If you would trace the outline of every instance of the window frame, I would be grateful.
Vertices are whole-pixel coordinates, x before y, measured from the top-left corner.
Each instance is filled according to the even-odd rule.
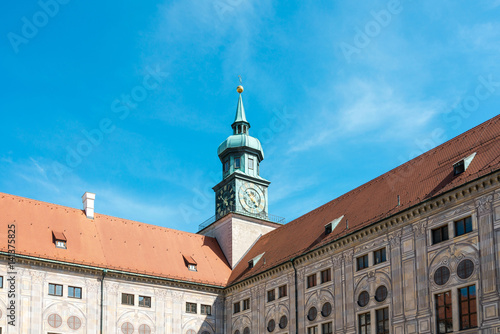
[[[187,302],[186,303],[186,310],[185,308],[186,313],[193,314],[197,314],[197,303]]]
[[[453,331],[453,309],[452,294],[450,290],[434,294],[435,302],[436,322],[436,334],[450,333],[454,332]],[[441,332],[439,328],[440,323],[444,323],[445,325],[445,331]],[[444,318],[440,318],[439,311],[440,313],[440,308],[444,308]],[[446,318],[446,311],[448,307],[450,311],[451,318]],[[443,296],[443,305],[439,305],[439,300],[440,296]],[[448,331],[448,326],[451,322],[451,329],[452,330]],[[446,302],[447,299],[446,296],[448,293],[448,297],[449,303]]]
[[[307,328],[307,334],[318,334],[318,327],[316,324],[315,326],[311,326]]]
[[[126,293],[122,293],[121,304],[124,305],[135,306],[135,295],[133,294]],[[124,297],[127,298],[125,302],[124,301]],[[131,302],[129,302],[130,298],[131,296]]]
[[[233,314],[237,314],[237,313],[241,312],[240,301],[233,303]]]
[[[235,157],[234,160],[234,168],[236,169],[240,169],[241,167],[241,157]]]
[[[448,224],[445,224],[438,227],[431,229],[431,233],[432,245],[438,244],[449,240],[449,229]],[[436,232],[438,232],[439,230],[439,240],[437,240],[436,236]],[[446,237],[444,237],[443,232],[444,231],[446,231]]]
[[[201,304],[200,307],[200,314],[203,315],[211,316],[212,314],[211,309],[212,311],[212,306],[210,305],[205,304]]]
[[[248,158],[248,160],[249,170],[253,170],[254,168],[254,159],[252,158]]]
[[[365,269],[369,267],[369,261],[368,254],[366,254],[356,258],[356,262],[357,270],[358,271]]]
[[[317,286],[317,282],[316,273],[313,274],[308,276],[307,277],[307,289]]]
[[[376,334],[388,334],[390,333],[389,314],[389,307],[379,309],[375,310],[376,326]],[[382,325],[382,329],[381,331],[379,325],[381,324]],[[382,316],[382,319],[379,317],[381,312]]]
[[[461,219],[454,221],[454,227],[455,237],[457,237],[473,232],[473,227],[472,216],[468,216]],[[463,228],[463,233],[459,233],[459,225],[461,224]]]
[[[142,307],[151,308],[152,304],[152,298],[149,296],[139,295],[138,300],[138,306]],[[142,297],[144,301],[148,300],[150,302],[144,302],[142,306],[141,303],[141,299]]]
[[[329,321],[331,322],[322,323],[321,326],[321,334],[333,334],[333,322]],[[330,328],[324,328],[328,326]]]
[[[243,311],[250,309],[250,298],[246,298],[248,299],[244,299],[242,302],[243,305],[242,308]]]
[[[275,296],[275,289],[272,289],[267,291],[267,302],[271,302],[275,300],[276,299]]]
[[[477,289],[475,285],[470,285],[458,289],[458,294],[459,316],[459,326],[460,330],[465,330],[479,327],[478,326],[478,316],[477,293]],[[467,303],[468,312],[465,314],[462,313],[463,302]],[[462,295],[461,290],[466,289],[467,293],[465,301],[462,299]],[[469,326],[465,328],[463,321],[465,315],[468,319]],[[470,296],[470,288],[474,288],[474,296],[472,299]],[[471,320],[471,315],[475,315],[475,325],[471,325],[472,321]],[[475,312],[471,312],[471,304],[475,302]]]
[[[382,248],[377,250],[373,252],[373,264],[376,265],[383,263],[387,261],[387,252],[386,247],[384,247]],[[381,259],[378,261],[377,262],[378,257],[377,254],[380,254],[379,258]]]
[[[63,249],[67,249],[67,245],[66,241],[62,240],[57,240],[56,238],[55,243],[56,248]]]
[[[358,333],[370,333],[371,331],[371,313],[369,312],[363,312],[365,313],[358,314]],[[364,317],[364,324],[362,324],[362,320]],[[364,331],[361,330],[364,329]]]
[[[282,298],[287,297],[287,285],[285,284],[286,285],[279,286],[278,289],[278,299]]]
[[[82,289],[81,287],[69,286],[68,287],[68,296],[69,298],[82,299]],[[77,297],[75,292],[77,291],[78,289],[80,293],[80,295],[81,296]],[[73,289],[73,297],[70,293],[70,289]]]
[[[326,269],[321,271],[320,274],[321,280],[321,284],[323,284],[331,281],[332,280],[331,273],[331,269],[329,268]],[[326,273],[326,277],[325,278],[325,274],[324,276],[325,272]]]
[[[63,285],[59,284],[51,283],[49,283],[49,286],[48,295],[52,296],[63,297]],[[54,288],[54,293],[51,293],[51,286],[55,287]],[[57,293],[57,289],[59,286],[61,293],[59,294]]]

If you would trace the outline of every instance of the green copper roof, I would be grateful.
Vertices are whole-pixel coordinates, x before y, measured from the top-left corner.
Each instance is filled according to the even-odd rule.
[[[238,102],[237,107],[234,123],[244,122],[248,124],[246,117],[241,94],[239,94],[239,98]]]
[[[226,150],[233,149],[250,149],[255,151],[258,155],[260,160],[264,160],[264,153],[260,141],[256,138],[250,136],[246,134],[237,134],[230,136],[223,142],[219,145],[217,152],[220,158]]]

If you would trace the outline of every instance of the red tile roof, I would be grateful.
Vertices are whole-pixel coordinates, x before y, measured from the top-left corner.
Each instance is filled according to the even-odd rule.
[[[75,209],[6,194],[0,192],[0,226],[16,224],[16,253],[46,259],[118,270],[198,283],[222,286],[240,281],[257,274],[346,235],[446,192],[454,188],[500,169],[500,115],[398,167],[289,223],[261,237],[232,272],[216,239],[204,236],[136,222],[95,213],[95,219],[88,219],[82,210]],[[466,171],[458,176],[453,176],[453,163],[474,153],[478,153]],[[67,249],[56,248],[52,239],[52,232],[62,234],[67,240]],[[339,225],[328,235],[324,235],[324,225],[344,215]],[[0,233],[0,251],[7,252],[7,228],[1,228]],[[252,269],[248,269],[248,261],[264,252],[263,258]],[[198,271],[189,271],[185,262],[196,262]],[[399,194],[400,206],[396,205]],[[346,231],[346,220],[350,222]]]
[[[95,219],[87,219],[83,210],[75,209],[6,194],[0,192],[0,226],[5,227],[0,230],[0,251],[7,251],[7,225],[16,224],[16,253],[47,259],[143,274],[198,283],[222,286],[226,284],[231,270],[217,241],[213,238],[99,214],[95,214]],[[67,240],[67,249],[56,248],[52,240],[53,231],[63,233]],[[196,259],[197,271],[190,271],[185,264],[183,255]]]
[[[290,260],[294,257],[331,242],[357,230],[396,214],[466,183],[500,169],[500,116],[496,116],[488,121],[468,131],[355,189],[339,197],[285,225],[261,237],[233,271],[228,284],[238,282]],[[453,164],[475,152],[477,153],[467,170],[461,174],[453,176]],[[344,215],[343,219],[330,235],[325,235],[325,225]],[[248,261],[258,255],[265,252],[265,261],[259,261],[252,269],[248,268]],[[347,219],[349,228],[345,229]],[[400,203],[398,207],[398,194],[400,198]]]

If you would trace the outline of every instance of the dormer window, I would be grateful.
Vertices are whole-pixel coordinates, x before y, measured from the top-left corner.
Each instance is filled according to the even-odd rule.
[[[66,249],[67,249],[67,240],[63,232],[52,231],[53,241],[53,242],[57,248]]]
[[[183,255],[183,256],[185,263],[190,271],[197,271],[197,264],[195,260],[190,256]]]
[[[253,268],[254,264],[253,258],[252,260],[248,261],[248,268]]]
[[[332,233],[332,232],[338,225],[343,218],[345,216],[341,216],[341,217],[335,219],[329,223],[325,225],[325,235]]]
[[[329,223],[325,225],[325,235],[327,235],[331,233],[332,231],[332,223]]]
[[[472,161],[476,154],[477,153],[474,153],[453,164],[453,167],[454,175],[458,175],[464,172],[468,167]]]
[[[457,175],[463,173],[465,170],[465,165],[464,160],[461,160],[453,165],[454,171],[454,175]]]

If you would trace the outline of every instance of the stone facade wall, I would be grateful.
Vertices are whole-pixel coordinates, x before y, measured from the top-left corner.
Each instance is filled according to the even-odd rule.
[[[361,315],[369,313],[371,333],[376,334],[377,311],[387,308],[390,334],[436,333],[436,295],[450,292],[453,331],[463,333],[500,333],[500,188],[496,182],[479,187],[479,180],[476,184],[444,196],[450,200],[437,200],[434,208],[430,203],[413,214],[407,213],[391,220],[355,233],[339,243],[327,245],[302,256],[292,263],[288,263],[226,289],[225,291],[173,283],[166,285],[156,282],[116,276],[106,278],[104,282],[104,333],[123,333],[122,326],[128,323],[138,334],[140,326],[150,328],[151,333],[171,334],[193,334],[206,332],[210,334],[244,334],[247,327],[254,334],[274,333],[308,333],[308,329],[317,326],[316,334],[323,334],[322,325],[331,323],[332,333],[359,333]],[[0,290],[0,325],[5,333],[99,333],[100,299],[101,284],[98,275],[86,272],[72,272],[56,266],[51,267],[22,263],[17,266],[17,327],[7,326],[6,307],[8,302],[6,284],[7,268],[5,260],[0,261],[0,275],[4,277],[4,288]],[[460,331],[459,302],[459,289],[473,285],[477,290],[477,329]],[[455,221],[471,216],[473,232],[455,237]],[[432,243],[432,229],[448,225],[449,240],[438,243]],[[462,278],[457,275],[457,268],[464,260],[471,260],[473,267],[470,277]],[[63,285],[65,294],[61,297],[48,295],[49,282]],[[83,287],[82,299],[67,298],[67,286]],[[139,295],[150,296],[152,300],[151,308],[139,307],[136,302]],[[121,305],[121,293],[134,294],[135,306]],[[374,264],[374,251],[386,249],[386,261]],[[376,291],[381,285],[387,287],[387,298],[379,301],[375,299]],[[357,259],[368,254],[368,267],[357,271]],[[70,329],[68,321],[72,316],[78,318],[82,325],[78,330]],[[438,270],[449,272],[449,276],[442,285],[436,283]],[[197,314],[186,313],[186,302],[197,303]],[[212,315],[200,315],[201,304],[212,305]],[[61,318],[60,327],[54,328],[49,321],[54,314]],[[368,294],[367,305],[359,305],[358,300],[362,291]],[[323,270],[331,270],[331,279],[322,283],[321,274]],[[317,285],[308,288],[308,278],[315,274]],[[321,314],[326,303],[331,304],[331,311],[328,315]],[[268,302],[268,291],[274,291],[275,299]],[[249,300],[249,309],[242,310],[243,300]],[[286,286],[286,295],[279,296],[281,286]],[[240,312],[234,312],[234,303],[240,303]],[[285,317],[287,322],[280,322]]]
[[[389,315],[389,332],[394,334],[437,333],[436,312],[436,294],[450,292],[451,304],[453,332],[470,333],[500,333],[499,303],[500,296],[500,190],[497,186],[476,195],[464,196],[452,205],[445,205],[420,218],[409,219],[404,223],[380,229],[378,233],[367,234],[351,241],[347,246],[334,249],[326,247],[315,254],[306,255],[296,263],[298,296],[298,332],[295,328],[294,271],[291,264],[243,284],[228,289],[226,299],[226,333],[243,333],[243,319],[252,319],[251,333],[270,333],[267,328],[271,319],[276,325],[272,333],[308,333],[308,328],[317,326],[317,334],[323,334],[321,325],[332,322],[332,333],[360,333],[359,315],[370,313],[372,333],[377,333],[376,322],[377,310],[387,308]],[[473,285],[476,289],[477,318],[478,328],[460,331],[459,289]],[[266,291],[287,283],[288,297],[270,302],[266,300]],[[472,232],[455,237],[455,222],[466,217],[472,217]],[[249,296],[253,297],[251,310],[234,314],[230,305]],[[432,229],[448,225],[449,240],[433,244]],[[464,260],[472,261],[474,268],[470,277],[461,279],[457,273],[457,267]],[[445,271],[449,269],[449,278],[444,284],[438,285],[435,279],[438,269]],[[382,248],[386,249],[386,261],[375,265],[373,253]],[[388,289],[387,299],[380,301],[375,300],[376,289],[383,285]],[[369,268],[357,270],[357,258],[368,254]],[[331,269],[332,280],[321,284],[321,270]],[[364,307],[358,304],[359,295],[365,290],[369,296],[368,304]],[[328,317],[321,314],[324,303],[330,303],[334,308]],[[307,278],[311,275],[316,275],[317,286],[307,288]],[[288,325],[283,329],[278,326],[281,315],[287,315]],[[311,307],[316,307],[317,315],[312,321],[307,318]]]
[[[3,333],[37,333],[82,333],[94,334],[100,332],[100,305],[101,287],[100,276],[74,273],[65,270],[44,268],[19,264],[16,269],[17,290],[16,303],[16,327],[7,325],[6,306],[9,301],[5,281],[7,274],[7,267],[5,263],[0,263],[0,276],[4,276],[4,288],[0,290],[0,327]],[[182,333],[193,333],[223,334],[223,298],[220,293],[201,291],[184,287],[163,286],[159,284],[139,282],[116,278],[104,278],[104,289],[103,333],[123,333],[122,326],[134,329],[133,333],[147,333],[147,328],[153,334]],[[49,283],[63,285],[63,296],[49,295]],[[69,286],[82,288],[82,298],[71,298],[67,295]],[[134,294],[134,305],[122,305],[122,293]],[[151,307],[138,306],[138,296],[151,297]],[[197,303],[197,314],[186,313],[186,302]],[[212,306],[211,315],[201,315],[201,304]],[[79,327],[73,324],[80,323]]]

